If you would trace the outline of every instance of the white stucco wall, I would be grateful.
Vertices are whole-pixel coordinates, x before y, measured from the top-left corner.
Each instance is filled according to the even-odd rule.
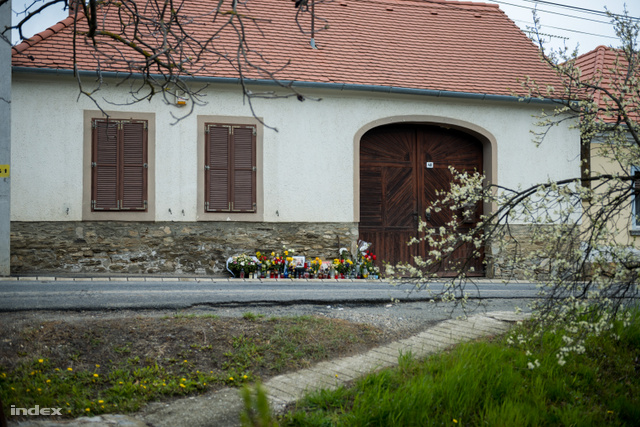
[[[375,122],[389,118],[408,116],[459,124],[465,123],[495,143],[497,171],[494,181],[501,185],[514,188],[544,181],[550,178],[579,177],[579,133],[565,125],[554,128],[539,148],[532,143],[533,115],[540,107],[521,103],[477,101],[415,96],[382,95],[359,92],[317,91],[303,90],[306,95],[323,99],[300,102],[294,98],[254,101],[255,111],[268,125],[277,128],[278,132],[264,128],[264,161],[262,165],[265,221],[357,222],[355,215],[354,186],[357,182],[354,158],[354,136]],[[78,97],[78,85],[70,78],[13,74],[12,161],[12,221],[78,221],[82,219],[83,110],[96,110],[96,106],[86,97]],[[156,165],[156,221],[197,221],[197,147],[197,115],[252,116],[249,107],[243,104],[238,86],[218,86],[209,88],[206,106],[198,107],[192,115],[174,125],[170,112],[182,113],[175,106],[166,106],[159,97],[150,102],[118,106],[103,101],[122,102],[127,91],[126,85],[120,88],[104,87],[95,94],[103,109],[156,113],[155,161]]]

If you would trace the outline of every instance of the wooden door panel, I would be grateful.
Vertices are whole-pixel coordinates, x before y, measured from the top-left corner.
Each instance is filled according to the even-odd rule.
[[[397,168],[387,167],[383,176],[384,194],[383,207],[384,205],[384,218],[383,229],[392,228],[413,231],[417,228],[417,217],[413,214],[417,213],[415,180],[413,168]]]
[[[475,138],[460,131],[427,125],[396,124],[375,128],[362,137],[360,149],[360,239],[371,242],[373,251],[378,254],[379,259],[392,263],[413,261],[413,256],[418,254],[425,255],[429,249],[425,244],[408,246],[407,242],[417,235],[418,215],[424,216],[424,209],[438,197],[438,191],[449,191],[452,177],[448,167],[469,171],[482,170],[482,144]],[[443,264],[442,274],[447,274],[454,264],[471,252],[471,247],[463,246],[454,252]],[[451,213],[445,210],[431,215],[430,226],[438,228],[445,225],[451,218]],[[482,261],[476,262],[476,271],[482,271]],[[433,168],[426,169],[427,162],[433,162]],[[471,227],[471,223],[462,227]]]

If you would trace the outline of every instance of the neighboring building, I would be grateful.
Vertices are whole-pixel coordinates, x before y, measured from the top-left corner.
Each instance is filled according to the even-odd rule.
[[[252,101],[256,119],[244,99],[232,66],[210,66],[198,72],[192,83],[205,85],[207,105],[197,106],[192,114],[176,123],[172,115],[186,111],[158,96],[149,102],[132,103],[131,87],[140,82],[136,78],[119,85],[123,63],[100,62],[105,78],[95,96],[110,115],[109,122],[92,101],[78,94],[78,85],[73,75],[72,16],[13,50],[12,195],[12,268],[14,272],[44,271],[169,272],[210,274],[222,271],[225,258],[238,252],[289,247],[309,256],[335,257],[340,246],[353,246],[358,239],[371,241],[380,260],[408,262],[417,249],[404,243],[417,232],[417,220],[438,189],[448,188],[448,165],[467,170],[482,169],[490,182],[513,188],[547,180],[579,176],[579,132],[565,123],[552,129],[541,147],[531,143],[531,132],[544,102],[521,98],[520,80],[529,75],[540,82],[556,82],[553,72],[539,60],[539,50],[496,5],[447,1],[339,0],[315,5],[316,16],[328,19],[328,28],[314,34],[315,50],[294,21],[297,10],[290,1],[262,0],[248,3],[250,16],[260,17],[262,33],[250,31],[247,42],[276,66],[292,61],[275,76],[292,85],[308,99],[302,103],[294,97]],[[80,36],[75,56],[85,85],[95,84],[96,52]],[[212,30],[198,14],[218,1],[185,2],[179,13],[195,16],[194,37],[206,37]],[[249,71],[253,89],[285,92],[265,76]],[[436,227],[447,218],[433,217],[429,223]]]
[[[604,175],[637,176],[636,187],[640,192],[640,156],[624,154],[632,150],[639,154],[640,150],[628,133],[628,145],[619,143],[612,145],[606,141],[603,135],[597,135],[589,140],[583,140],[583,157],[590,176]],[[608,90],[612,95],[620,97],[622,88],[626,86],[628,63],[623,53],[615,48],[600,46],[595,49],[578,57],[574,63],[580,69],[582,79],[586,81],[592,79],[598,80],[600,86]],[[621,245],[639,248],[640,244],[640,194],[635,194],[629,201],[621,201],[621,215],[610,220],[609,225],[610,229],[615,231],[615,242]],[[601,122],[613,127],[619,119],[615,113],[617,107],[612,102],[610,97],[602,91],[595,91],[592,98],[599,109],[597,119]],[[637,108],[632,93],[625,98],[632,104],[626,107],[632,121],[637,124],[640,120],[640,112]],[[605,191],[606,186],[594,186],[595,191]],[[618,186],[628,188],[628,183],[614,183]],[[619,125],[628,132],[628,128],[623,122]]]

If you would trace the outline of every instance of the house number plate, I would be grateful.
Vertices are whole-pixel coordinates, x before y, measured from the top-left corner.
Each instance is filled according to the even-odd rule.
[[[434,163],[432,162],[426,162],[426,168],[429,169],[433,168],[434,167]]]
[[[10,175],[10,166],[8,165],[0,165],[0,177],[9,177]]]

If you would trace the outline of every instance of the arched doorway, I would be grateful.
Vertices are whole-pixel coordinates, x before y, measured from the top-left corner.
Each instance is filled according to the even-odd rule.
[[[411,262],[416,254],[423,256],[428,250],[424,245],[406,245],[410,239],[417,236],[419,215],[424,218],[425,209],[436,197],[438,191],[450,189],[451,174],[448,168],[452,166],[458,170],[483,171],[483,145],[477,138],[461,130],[423,124],[391,124],[373,128],[363,135],[360,142],[360,212],[359,235],[361,240],[371,242],[379,258],[391,263]],[[450,219],[448,212],[433,213],[427,220],[429,226],[438,228]],[[484,275],[483,259],[475,259],[471,265],[474,275]],[[472,227],[481,214],[482,206],[478,205],[475,217],[460,227]],[[454,257],[465,257],[467,251],[464,247],[454,253]]]

